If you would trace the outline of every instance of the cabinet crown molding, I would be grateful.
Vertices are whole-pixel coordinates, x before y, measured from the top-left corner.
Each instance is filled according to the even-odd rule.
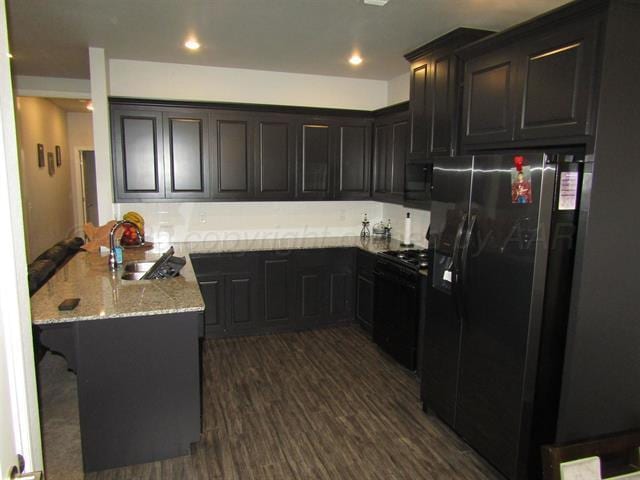
[[[483,38],[495,33],[493,31],[460,27],[432,41],[405,54],[404,57],[407,61],[412,62],[427,54],[443,48],[455,49]]]

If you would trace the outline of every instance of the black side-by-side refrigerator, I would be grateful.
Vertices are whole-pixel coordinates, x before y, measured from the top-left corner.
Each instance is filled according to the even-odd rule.
[[[434,412],[453,428],[462,438],[509,479],[537,478],[540,470],[539,445],[554,441],[570,295],[582,179],[583,153],[579,151],[515,152],[444,159],[434,164],[429,252],[430,263],[427,311],[423,340],[423,367],[421,394],[425,410]]]

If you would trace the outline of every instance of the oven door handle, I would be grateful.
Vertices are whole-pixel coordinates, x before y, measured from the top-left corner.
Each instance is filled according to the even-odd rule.
[[[398,276],[384,272],[379,271],[374,269],[374,278],[384,280],[397,284],[401,285],[412,290],[416,290],[416,285]]]

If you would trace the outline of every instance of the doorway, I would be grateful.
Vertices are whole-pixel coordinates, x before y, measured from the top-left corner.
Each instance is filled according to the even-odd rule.
[[[97,193],[95,159],[95,154],[93,150],[82,150],[80,153],[81,175],[83,210],[83,223],[91,223],[96,226],[99,225],[98,218]]]

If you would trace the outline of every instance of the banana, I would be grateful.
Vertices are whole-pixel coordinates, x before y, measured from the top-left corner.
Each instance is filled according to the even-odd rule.
[[[134,211],[130,211],[132,212],[128,212],[123,215],[123,219],[131,222],[137,225],[141,232],[144,228],[144,220],[142,216],[138,213]]]

